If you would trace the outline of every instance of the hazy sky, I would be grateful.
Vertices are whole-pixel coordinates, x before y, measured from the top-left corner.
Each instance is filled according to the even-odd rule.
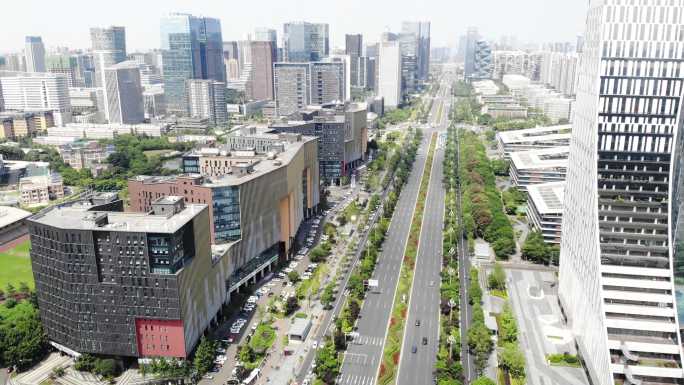
[[[257,26],[275,28],[280,34],[283,22],[303,20],[329,23],[332,47],[344,47],[344,33],[364,33],[364,41],[375,42],[385,30],[399,31],[402,20],[428,20],[432,22],[432,46],[454,45],[469,25],[476,26],[485,37],[498,39],[502,35],[516,35],[520,41],[542,42],[555,41],[575,41],[576,35],[583,32],[588,0],[193,0],[0,0],[0,52],[21,50],[25,35],[40,35],[47,47],[66,46],[74,48],[90,48],[89,26],[123,25],[127,29],[127,51],[159,47],[159,17],[170,12],[183,12],[220,18],[222,25],[224,40],[242,39]]]

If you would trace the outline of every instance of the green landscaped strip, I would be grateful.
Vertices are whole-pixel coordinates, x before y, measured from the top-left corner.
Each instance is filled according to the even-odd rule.
[[[30,288],[34,288],[34,283],[29,254],[30,245],[30,241],[26,241],[7,251],[0,253],[0,289],[5,290],[7,285],[11,284],[17,289],[21,282],[25,282]]]
[[[433,132],[423,173],[410,229],[409,236],[401,268],[400,277],[397,287],[388,330],[378,377],[378,384],[386,385],[395,382],[401,351],[402,341],[411,289],[417,254],[426,199],[430,180],[433,159],[436,146],[437,134]]]

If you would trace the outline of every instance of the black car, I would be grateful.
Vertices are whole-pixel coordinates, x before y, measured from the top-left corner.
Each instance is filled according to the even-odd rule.
[[[420,326],[421,322],[420,319],[417,319],[415,323],[415,326]]]
[[[427,345],[428,344],[428,340],[427,337],[423,337],[422,339],[422,343],[423,345]]]

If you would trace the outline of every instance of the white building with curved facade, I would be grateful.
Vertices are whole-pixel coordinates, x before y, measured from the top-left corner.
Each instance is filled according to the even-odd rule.
[[[681,249],[684,219],[680,213],[684,192],[684,144],[683,111],[684,79],[684,0],[592,0],[587,20],[586,41],[581,59],[563,214],[559,291],[560,301],[593,384],[598,385],[629,384],[682,384],[684,375],[680,331],[681,296],[684,253]]]

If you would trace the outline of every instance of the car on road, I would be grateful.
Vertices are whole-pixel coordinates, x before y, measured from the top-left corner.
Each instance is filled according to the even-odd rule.
[[[414,353],[418,352],[417,351],[417,347],[418,346],[414,345],[413,344],[411,352]]]
[[[422,343],[423,345],[427,345],[428,344],[428,340],[427,337],[423,337],[422,339]]]
[[[312,345],[312,349],[315,350],[318,348],[318,341],[313,341]]]
[[[421,322],[420,319],[417,319],[415,323],[415,326],[420,326]]]

